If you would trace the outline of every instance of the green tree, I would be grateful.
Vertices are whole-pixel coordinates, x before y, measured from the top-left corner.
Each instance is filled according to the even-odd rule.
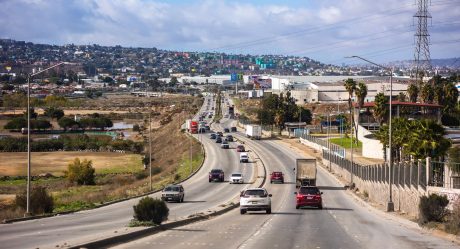
[[[354,118],[352,102],[353,93],[354,93],[356,89],[357,83],[356,81],[350,78],[345,81],[344,86],[349,95],[348,102],[350,115],[351,127],[354,127],[355,121],[354,123]]]
[[[412,120],[410,125],[411,135],[410,139],[407,144],[408,146],[408,152],[417,159],[422,159],[427,157],[438,158],[445,156],[447,152],[451,145],[451,140],[444,137],[446,133],[444,128],[433,120],[425,120]]]
[[[32,106],[30,109],[31,113],[30,115],[30,119],[36,119],[38,116],[38,114],[36,113],[34,108]],[[22,114],[24,114],[24,118],[28,119],[27,118],[28,114],[27,110]]]
[[[16,117],[18,118],[14,118],[10,121],[4,126],[4,129],[11,130],[20,130],[27,127],[27,120],[23,117]]]
[[[381,126],[383,122],[384,122],[388,114],[388,107],[387,109],[388,100],[384,93],[380,92],[375,97],[373,112],[373,115],[374,117]]]
[[[406,102],[406,94],[404,92],[400,92],[397,98],[398,101],[402,102]]]
[[[355,131],[356,139],[358,136],[359,118],[359,117],[361,109],[364,104],[365,99],[367,96],[368,91],[367,86],[365,83],[361,82],[357,85],[359,86],[355,88],[355,93],[357,98],[358,112],[358,122],[355,127]],[[356,143],[358,143],[358,140],[356,140]]]
[[[52,213],[54,206],[54,202],[53,198],[47,191],[45,187],[40,186],[36,186],[31,189],[30,198],[30,210],[33,214],[37,214]],[[16,195],[15,203],[17,207],[20,207],[25,210],[27,209],[27,194],[25,189],[20,194]]]
[[[50,118],[58,120],[64,116],[64,111],[61,109],[60,109],[53,107],[48,107],[50,108],[46,108],[44,112],[44,115]]]
[[[65,130],[66,130],[70,128],[78,128],[79,125],[78,124],[74,119],[66,117],[63,117],[58,120],[58,125]]]
[[[47,120],[43,119],[34,119],[36,120],[31,120],[31,129],[35,129],[42,130],[48,129],[52,127],[51,123]]]
[[[421,89],[421,94],[420,96],[422,100],[422,102],[427,103],[432,103],[434,99],[434,90],[432,85],[428,83],[427,83],[423,85]]]
[[[414,84],[410,84],[407,89],[407,92],[409,97],[409,101],[414,103],[417,102],[418,94],[419,90],[417,86]]]
[[[79,158],[75,158],[73,162],[69,164],[68,163],[68,168],[65,174],[69,182],[73,183],[77,183],[79,185],[94,185],[95,183],[95,170],[92,166],[92,161],[90,160],[86,160],[86,159],[82,161],[81,162]]]

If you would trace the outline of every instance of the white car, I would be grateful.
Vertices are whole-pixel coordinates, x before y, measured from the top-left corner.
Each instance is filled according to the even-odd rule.
[[[230,184],[235,183],[244,183],[243,176],[243,174],[238,172],[236,173],[232,173],[230,177]]]
[[[268,193],[265,188],[251,188],[245,190],[241,192],[240,199],[240,214],[244,214],[248,211],[266,211],[267,215],[271,213],[271,199],[272,195]]]
[[[240,153],[240,163],[247,163],[249,162],[249,158],[247,153]]]

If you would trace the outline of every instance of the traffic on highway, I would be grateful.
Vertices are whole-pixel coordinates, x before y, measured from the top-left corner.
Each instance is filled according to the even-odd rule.
[[[211,94],[204,97],[204,104],[196,115],[184,124],[187,131],[202,144],[206,156],[201,168],[185,181],[169,185],[150,196],[167,201],[169,212],[168,222],[180,221],[193,216],[215,212],[221,207],[230,207],[226,212],[205,220],[187,223],[179,227],[148,233],[134,240],[117,238],[101,247],[125,248],[309,248],[458,248],[457,244],[432,236],[428,236],[415,227],[390,215],[384,215],[355,199],[334,176],[318,165],[317,159],[307,157],[302,151],[294,150],[287,144],[280,141],[263,138],[260,125],[245,127],[238,126],[231,98],[227,94],[220,104],[226,107],[218,123],[213,121],[216,107],[215,96]],[[133,207],[140,199],[136,198],[95,209],[59,216],[0,225],[0,243],[2,248],[65,248],[114,237],[121,233],[127,234],[137,230],[126,227],[133,215]]]

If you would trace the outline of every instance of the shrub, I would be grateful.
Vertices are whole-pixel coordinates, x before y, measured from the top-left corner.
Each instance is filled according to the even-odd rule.
[[[145,171],[138,171],[140,172],[135,172],[134,175],[137,180],[141,180],[147,177],[148,175],[149,177],[149,172]]]
[[[52,196],[48,194],[48,193],[45,187],[38,186],[32,188],[30,194],[30,213],[35,214],[52,213],[54,206],[54,202]],[[15,203],[16,206],[26,210],[27,206],[27,193],[28,192],[24,191],[16,196]]]
[[[444,218],[448,212],[446,208],[449,202],[449,201],[445,195],[430,194],[429,196],[423,196],[420,198],[419,211],[419,224],[425,224],[429,222],[442,222]]]
[[[140,126],[138,124],[134,124],[132,130],[133,128],[133,132],[139,132],[140,130]]]
[[[449,220],[446,225],[446,231],[453,234],[458,234],[460,231],[460,199],[455,202],[455,203],[451,214]]]
[[[169,210],[164,201],[158,199],[154,199],[150,197],[143,197],[137,205],[133,206],[134,210],[134,218],[140,221],[150,221],[156,224],[160,224],[167,219],[169,214]]]
[[[73,162],[68,165],[68,169],[65,173],[65,175],[71,183],[76,183],[79,185],[94,185],[95,183],[95,170],[92,166],[92,161],[90,160],[86,160],[86,159],[82,161],[81,162],[79,158],[75,158]]]

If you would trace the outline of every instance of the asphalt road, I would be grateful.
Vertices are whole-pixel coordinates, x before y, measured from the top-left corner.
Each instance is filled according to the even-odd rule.
[[[312,208],[296,210],[294,193],[295,189],[293,170],[296,158],[302,157],[275,140],[253,141],[243,138],[241,133],[238,137],[257,151],[269,172],[277,170],[284,171],[287,183],[283,184],[266,184],[269,193],[273,194],[272,201],[272,214],[268,215],[263,212],[240,215],[239,210],[235,210],[213,219],[188,225],[180,228],[170,230],[128,243],[113,248],[195,248],[314,248],[418,248],[437,248],[435,249],[460,248],[455,244],[429,235],[407,222],[398,222],[380,214],[374,210],[357,202],[324,169],[319,169],[317,183],[323,193],[324,209],[320,210]],[[229,124],[224,120],[224,126]]]
[[[114,235],[119,231],[130,229],[126,227],[133,216],[133,207],[140,199],[134,199],[95,209],[60,216],[7,224],[0,224],[0,248],[56,248],[57,246],[78,244],[106,236]],[[226,202],[237,196],[240,191],[249,185],[245,184],[238,185],[225,183],[208,183],[208,172],[213,168],[219,168],[224,169],[226,181],[232,171],[241,171],[245,176],[247,183],[251,179],[253,172],[251,163],[243,165],[239,163],[239,158],[235,148],[237,143],[230,143],[231,149],[221,149],[220,145],[211,140],[207,134],[202,134],[200,139],[204,146],[207,156],[202,168],[190,179],[182,183],[185,189],[185,203],[167,203],[170,210],[169,220],[174,220],[197,213],[203,212]],[[160,197],[158,192],[151,197]]]

